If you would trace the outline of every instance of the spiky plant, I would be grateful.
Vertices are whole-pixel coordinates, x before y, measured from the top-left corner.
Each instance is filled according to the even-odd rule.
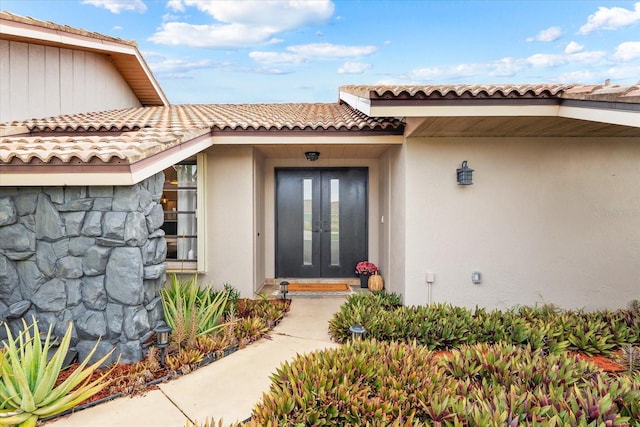
[[[70,322],[58,348],[49,360],[48,355],[52,347],[52,329],[50,325],[43,344],[40,339],[40,331],[35,318],[29,327],[23,319],[24,330],[14,337],[6,324],[7,338],[0,352],[0,425],[17,425],[21,427],[34,427],[39,418],[49,417],[70,409],[102,390],[109,383],[104,379],[109,375],[110,369],[96,379],[91,380],[92,373],[110,357],[111,351],[91,365],[87,366],[97,348],[98,342],[88,355],[64,382],[56,386],[56,381],[59,375],[71,341],[72,326]]]

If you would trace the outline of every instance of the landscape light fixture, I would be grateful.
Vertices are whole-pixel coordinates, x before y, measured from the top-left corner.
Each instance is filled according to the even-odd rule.
[[[305,156],[308,161],[317,161],[320,155],[320,152],[316,151],[307,151],[306,153],[305,151]]]
[[[467,166],[467,162],[466,160],[462,162],[461,168],[457,168],[457,181],[458,185],[473,185],[472,179],[472,175],[474,170]]]
[[[164,367],[165,365],[165,355],[166,349],[169,345],[170,341],[170,333],[172,332],[172,328],[165,324],[166,325],[161,325],[155,328],[156,338],[157,347],[161,349],[161,366]]]
[[[280,290],[282,297],[283,300],[286,300],[286,296],[288,292],[288,288],[289,282],[285,281],[281,281],[283,282],[280,282]]]
[[[351,332],[353,341],[354,340],[362,340],[363,337],[366,331],[366,330],[363,325],[356,324],[351,326],[350,325],[349,331]]]

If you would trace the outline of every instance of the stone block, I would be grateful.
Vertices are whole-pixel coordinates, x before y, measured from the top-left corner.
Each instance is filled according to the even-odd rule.
[[[112,299],[125,305],[138,305],[142,303],[144,298],[143,275],[143,268],[141,252],[139,248],[122,247],[120,248],[114,248],[107,264],[105,285],[108,296]]]
[[[82,361],[86,359],[96,345],[97,345],[97,349],[89,361],[89,364],[95,363],[102,357],[114,350],[115,346],[108,342],[101,341],[96,344],[96,340],[82,340],[77,343],[76,348],[78,352],[78,360]],[[101,366],[105,368],[112,364],[116,359],[112,353]]]
[[[82,287],[81,285],[82,300],[86,307],[92,310],[105,310],[107,307],[107,296],[104,284],[104,274],[103,276],[87,277],[82,278]]]
[[[82,258],[78,257],[71,256],[67,256],[58,260],[57,267],[57,271],[59,276],[65,278],[73,279],[82,277],[83,273],[82,262]]]
[[[15,204],[13,198],[7,196],[5,197],[0,197],[0,226],[4,226],[14,224],[17,222],[17,212]]]
[[[16,263],[17,268],[20,281],[20,287],[21,295],[26,299],[31,299],[34,293],[38,290],[41,285],[47,281],[47,277],[42,274],[35,261],[29,260]]]
[[[91,211],[86,214],[83,226],[81,232],[82,236],[95,237],[102,235],[102,220],[103,212]]]
[[[35,252],[27,251],[29,252],[5,252],[4,254],[5,256],[13,261],[22,261],[27,260],[31,258],[35,255]]]
[[[127,364],[134,363],[138,362],[142,357],[142,350],[141,346],[140,341],[136,340],[137,341],[131,341],[124,343],[120,343],[117,345],[114,358],[117,359],[119,356],[119,363]]]
[[[66,293],[65,284],[60,278],[55,278],[41,285],[32,297],[32,303],[40,310],[54,312],[62,310],[66,307],[67,298]]]
[[[48,277],[52,277],[56,276],[57,268],[57,264],[58,258],[54,250],[53,244],[43,241],[39,241],[37,245],[36,260],[37,265],[41,272]]]
[[[112,207],[113,211],[128,212],[137,211],[140,205],[140,185],[138,184],[131,186],[115,186]]]
[[[45,187],[42,189],[43,193],[47,194],[52,203],[61,204],[65,203],[64,202],[64,192],[63,187]]]
[[[110,197],[102,197],[94,199],[93,210],[96,211],[111,211],[113,199]]]
[[[5,319],[16,319],[20,318],[28,311],[32,304],[29,300],[23,300],[18,302],[17,302],[10,305],[4,315]]]
[[[124,318],[124,308],[122,305],[113,303],[108,303],[106,309],[106,318],[107,318],[109,337],[119,337],[122,333],[122,329]]]
[[[144,267],[144,279],[157,279],[163,276],[166,272],[166,264],[156,264],[158,265],[153,265]]]
[[[163,225],[164,221],[164,212],[161,204],[155,204],[151,209],[150,213],[146,216],[147,225],[149,233],[151,233],[158,229]]]
[[[55,242],[52,244],[53,250],[55,254],[58,259],[65,257],[69,255],[69,240],[68,238],[64,238]]]
[[[142,246],[148,239],[148,230],[145,216],[140,212],[131,212],[127,214],[125,223],[124,238],[125,242],[130,246]]]
[[[1,227],[0,228],[0,249],[16,252],[35,251],[36,249],[36,238],[34,233],[30,231],[22,224],[17,224]]]
[[[0,301],[9,302],[10,297],[19,286],[19,279],[16,264],[5,256],[0,253]]]
[[[96,240],[96,244],[101,246],[108,247],[121,247],[126,246],[126,242],[123,240],[98,237]]]
[[[105,312],[101,311],[87,310],[85,309],[79,310],[80,305],[74,310],[75,324],[79,339],[95,339],[104,336],[107,330],[107,323],[105,317]]]
[[[98,198],[111,198],[113,195],[113,187],[111,186],[92,186],[88,187],[89,197]]]
[[[82,229],[84,219],[85,215],[85,212],[66,212],[62,214],[62,218],[64,222],[67,236],[72,237],[80,236]]]
[[[83,271],[86,276],[94,276],[104,274],[111,250],[109,247],[97,246],[93,246],[87,250],[82,262]]]
[[[156,252],[153,261],[154,264],[164,263],[166,261],[167,251],[167,244],[166,239],[162,238],[160,238],[159,240],[158,238],[158,243],[156,248]]]
[[[150,330],[150,327],[147,310],[142,306],[130,307],[124,307],[124,314],[123,331],[128,340],[137,340]]]
[[[82,300],[82,279],[68,279],[65,281],[65,285],[67,296],[67,306],[75,306],[79,304]]]
[[[64,187],[64,202],[65,204],[75,200],[83,199],[87,197],[87,187],[81,186],[75,186],[71,187]]]
[[[94,199],[88,198],[80,199],[67,202],[61,205],[57,206],[57,210],[60,212],[73,212],[82,211],[86,212],[92,209],[94,203]]]
[[[141,249],[142,257],[144,265],[149,265],[154,263],[155,256],[157,243],[159,239],[148,239]]]
[[[34,214],[36,209],[37,203],[38,194],[40,193],[40,189],[31,188],[27,187],[24,187],[19,189],[14,201],[16,206],[18,216],[21,216]]]
[[[33,233],[35,233],[35,217],[34,213],[29,215],[25,215],[18,218],[18,222],[23,225],[24,225],[26,229]]]
[[[96,244],[96,239],[91,237],[79,236],[81,237],[70,238],[69,243],[69,254],[73,256],[81,256],[85,255],[89,248]]]
[[[140,186],[140,192],[139,190],[140,197],[139,202],[139,206],[138,210],[142,212],[144,212],[150,206],[153,201],[152,194],[144,187],[146,186]]]
[[[64,225],[60,216],[54,205],[49,198],[42,192],[38,197],[36,213],[36,239],[51,242],[55,241],[61,238],[65,235]]]
[[[127,212],[105,212],[103,216],[102,224],[102,228],[103,232],[102,237],[119,240],[124,240],[125,224],[127,216]]]

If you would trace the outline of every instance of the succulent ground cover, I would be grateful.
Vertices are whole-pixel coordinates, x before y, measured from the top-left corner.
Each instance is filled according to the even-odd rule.
[[[366,336],[384,341],[414,341],[432,350],[445,350],[469,344],[484,343],[496,343],[526,345],[552,353],[575,351],[591,356],[599,355],[612,356],[625,347],[640,345],[640,310],[632,308],[613,311],[605,310],[590,312],[579,310],[560,310],[553,306],[530,307],[525,306],[506,311],[488,310],[482,308],[470,309],[443,304],[407,307],[401,306],[399,296],[383,292],[352,294],[330,322],[329,329],[331,335],[337,342],[345,342],[350,339],[349,326],[355,324],[363,325],[366,329]]]
[[[640,373],[613,375],[600,370],[592,364],[568,353],[549,354],[541,349],[507,344],[487,344],[465,345],[450,352],[436,353],[419,344],[365,340],[349,342],[340,348],[300,356],[291,362],[284,363],[273,376],[271,388],[254,409],[251,425],[429,426],[433,425],[452,426],[542,426],[589,425],[640,426]]]

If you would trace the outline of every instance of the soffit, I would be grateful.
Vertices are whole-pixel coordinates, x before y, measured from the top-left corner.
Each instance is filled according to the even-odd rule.
[[[407,129],[409,137],[553,137],[640,137],[640,127],[623,126],[604,123],[557,117],[429,117],[427,118],[414,118],[408,119]]]
[[[320,145],[286,145],[271,144],[267,145],[256,145],[254,148],[266,158],[291,159],[305,160],[304,153],[308,151],[316,151],[320,152],[320,160],[327,160],[356,159],[374,159],[379,157],[392,145],[383,144],[333,145],[334,144]]]
[[[94,52],[104,54],[111,58],[113,64],[120,72],[131,88],[143,106],[168,105],[168,100],[139,51],[135,42],[67,26],[39,20],[29,17],[25,17],[2,11],[0,15],[0,39],[17,41],[55,47]]]

